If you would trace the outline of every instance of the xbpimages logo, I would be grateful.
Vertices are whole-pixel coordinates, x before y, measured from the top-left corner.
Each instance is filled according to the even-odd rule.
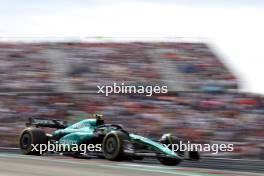
[[[112,84],[114,85],[109,85],[97,86],[98,90],[97,93],[105,94],[107,96],[110,94],[144,94],[147,96],[151,96],[154,94],[160,94],[160,93],[164,94],[168,93],[168,87],[166,86],[156,86],[148,85],[150,86],[136,85],[125,85],[125,83],[121,83],[119,86],[117,83]]]

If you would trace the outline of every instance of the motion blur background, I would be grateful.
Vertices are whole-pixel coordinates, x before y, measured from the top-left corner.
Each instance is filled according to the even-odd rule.
[[[200,143],[235,143],[235,152],[219,153],[216,157],[254,158],[263,159],[263,129],[264,100],[262,95],[264,88],[262,62],[263,55],[264,27],[260,20],[264,18],[264,4],[260,1],[219,1],[195,0],[188,3],[181,1],[115,1],[111,4],[106,1],[46,1],[41,3],[34,1],[5,1],[1,2],[0,53],[0,146],[17,147],[17,137],[29,117],[37,117],[63,119],[74,122],[91,117],[90,113],[99,112],[105,114],[105,120],[110,123],[121,123],[129,130],[155,138],[159,138],[162,133],[170,132]],[[98,85],[114,84],[113,82],[135,85],[167,85],[169,90],[168,95],[157,95],[150,97],[142,95],[112,95],[108,97],[96,93]],[[209,152],[202,155],[210,156]]]

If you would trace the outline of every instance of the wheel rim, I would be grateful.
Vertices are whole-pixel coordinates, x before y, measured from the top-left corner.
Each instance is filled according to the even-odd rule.
[[[105,149],[106,153],[111,154],[113,154],[116,150],[117,146],[117,142],[115,138],[113,137],[109,137],[106,142],[106,145]]]
[[[26,149],[29,147],[30,147],[31,143],[31,138],[29,134],[27,133],[23,134],[23,136],[21,138],[20,145],[21,143],[21,148]]]

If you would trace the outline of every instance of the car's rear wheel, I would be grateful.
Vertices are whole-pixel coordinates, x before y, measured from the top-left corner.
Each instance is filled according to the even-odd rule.
[[[124,146],[123,148],[124,140],[128,140],[128,136],[125,133],[118,131],[114,132],[111,132],[106,135],[103,140],[102,146],[102,150],[105,158],[111,160],[123,160],[124,158]]]
[[[48,140],[48,139],[44,131],[38,128],[27,128],[22,131],[22,132],[19,139],[19,143],[22,153],[26,155],[40,155],[42,154],[40,150],[40,144],[47,144]],[[35,147],[32,146],[34,145]]]

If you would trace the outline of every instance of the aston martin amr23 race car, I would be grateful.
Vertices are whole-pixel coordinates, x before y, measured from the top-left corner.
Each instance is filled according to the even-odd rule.
[[[168,144],[178,144],[180,140],[170,134],[164,134],[160,140],[153,140],[146,137],[128,132],[121,125],[109,124],[105,124],[101,115],[95,115],[95,119],[86,119],[71,125],[67,125],[67,122],[60,120],[54,120],[31,118],[26,125],[27,126],[20,134],[19,142],[22,153],[28,155],[41,155],[40,150],[33,150],[33,147],[38,147],[42,144],[46,144],[50,143],[55,144],[69,144],[71,147],[73,143],[78,145],[87,144],[98,144],[101,146],[101,150],[92,152],[88,151],[85,155],[112,160],[141,160],[145,157],[156,157],[162,164],[173,166],[179,164],[181,161],[186,159],[195,160],[199,160],[199,153],[196,151],[192,151],[184,152],[171,150]],[[69,155],[69,153],[74,156],[83,155],[79,152],[57,151],[55,152],[66,154],[64,155]],[[43,127],[56,128],[51,134],[47,134],[43,129]]]

